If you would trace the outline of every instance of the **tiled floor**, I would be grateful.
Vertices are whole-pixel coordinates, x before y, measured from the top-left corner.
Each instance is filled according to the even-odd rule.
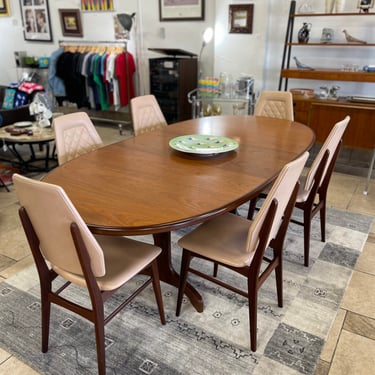
[[[375,225],[374,224],[364,250],[357,264],[350,283],[322,354],[320,363],[314,375],[360,375],[373,374],[375,365]],[[0,188],[0,244],[0,280],[4,280],[18,272],[22,268],[32,263],[31,256],[18,220],[17,211],[17,200],[12,186],[11,192],[7,193],[4,188]],[[375,216],[375,180],[371,181],[368,196],[362,195],[365,184],[365,178],[341,173],[334,173],[330,185],[327,205],[352,212]],[[0,374],[25,375],[37,374],[36,372],[5,351],[0,348]],[[115,126],[97,127],[105,143],[113,142],[125,137],[120,135]]]

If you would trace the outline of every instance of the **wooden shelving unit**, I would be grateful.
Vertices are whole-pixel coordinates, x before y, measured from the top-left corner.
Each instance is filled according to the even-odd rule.
[[[288,79],[295,79],[324,80],[360,82],[366,82],[375,83],[375,72],[355,71],[345,71],[330,69],[324,69],[306,70],[290,68],[290,61],[292,48],[348,48],[352,51],[353,48],[371,48],[375,47],[375,43],[357,44],[359,43],[298,43],[293,40],[293,31],[295,18],[324,17],[341,17],[345,16],[356,17],[369,17],[374,16],[374,13],[300,13],[296,13],[296,0],[291,1],[283,54],[281,71],[279,83],[279,90],[283,89],[288,90]]]
[[[375,149],[375,104],[354,102],[350,97],[337,100],[313,98],[294,97],[294,110],[295,120],[309,125],[315,131],[317,143],[324,142],[334,124],[348,115],[352,118],[344,135],[344,146],[355,148]],[[281,69],[280,73],[279,90],[288,90],[288,79],[356,82],[367,83],[375,83],[375,72],[357,71],[347,71],[336,69],[317,69],[313,70],[290,68],[291,52],[293,48],[309,48],[316,53],[316,48],[344,49],[349,54],[353,54],[357,48],[375,48],[375,43],[358,44],[350,43],[298,43],[292,38],[295,18],[322,17],[338,17],[347,16],[360,18],[357,22],[362,22],[364,17],[368,18],[375,15],[375,13],[326,13],[296,14],[296,0],[291,1]]]
[[[343,81],[360,82],[370,82],[375,83],[375,72],[355,71],[347,71],[328,69],[311,70],[293,69],[281,69],[281,78],[288,79],[300,79],[323,80]],[[281,89],[281,87],[278,88]]]

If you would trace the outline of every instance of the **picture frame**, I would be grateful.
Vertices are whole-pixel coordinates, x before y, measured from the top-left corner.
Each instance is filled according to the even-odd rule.
[[[229,5],[229,33],[244,33],[251,34],[253,27],[253,22],[254,4],[240,4],[236,5]]]
[[[357,8],[359,8],[361,13],[361,11],[368,13],[370,8],[373,8],[374,6],[374,0],[358,0],[357,3]]]
[[[161,22],[166,21],[189,21],[204,20],[205,14],[205,0],[159,0],[159,19]]]
[[[83,37],[83,32],[81,18],[80,9],[59,9],[60,23],[61,23],[62,33],[64,36],[75,37]]]
[[[20,0],[20,6],[22,18],[24,29],[24,40],[29,41],[52,42],[52,32],[51,28],[49,8],[48,4],[48,0]]]
[[[9,0],[0,0],[0,16],[10,16]]]
[[[81,11],[84,12],[110,12],[115,11],[114,2],[114,0],[82,0],[80,1],[81,7]]]

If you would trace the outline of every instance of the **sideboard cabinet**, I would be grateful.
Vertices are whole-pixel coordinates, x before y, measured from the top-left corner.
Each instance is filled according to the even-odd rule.
[[[343,140],[344,146],[356,148],[373,149],[375,145],[375,108],[374,104],[356,103],[341,99],[337,100],[317,99],[294,99],[294,112],[296,121],[309,125],[315,131],[317,143],[323,143],[335,123],[341,120],[348,114],[351,118],[349,125],[344,135]]]
[[[168,124],[192,118],[192,109],[188,99],[188,93],[197,87],[198,67],[197,58],[193,56],[191,57],[171,57],[153,58],[149,59],[150,81],[150,91],[156,98],[159,104]]]

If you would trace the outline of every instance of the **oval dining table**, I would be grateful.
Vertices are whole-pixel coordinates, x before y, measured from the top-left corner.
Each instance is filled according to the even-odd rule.
[[[54,169],[44,177],[44,181],[62,186],[92,232],[97,234],[116,235],[135,235],[152,234],[156,245],[163,249],[158,261],[160,279],[178,288],[179,278],[171,263],[171,231],[197,224],[232,210],[255,197],[276,178],[283,166],[313,146],[315,139],[313,131],[303,124],[286,120],[252,116],[217,116],[193,119],[181,122],[147,133],[108,145],[72,160]],[[205,155],[180,152],[170,147],[169,142],[176,136],[202,134],[228,137],[238,142],[238,148],[234,151]],[[190,285],[185,292],[198,311],[203,311],[203,302],[198,292]]]

